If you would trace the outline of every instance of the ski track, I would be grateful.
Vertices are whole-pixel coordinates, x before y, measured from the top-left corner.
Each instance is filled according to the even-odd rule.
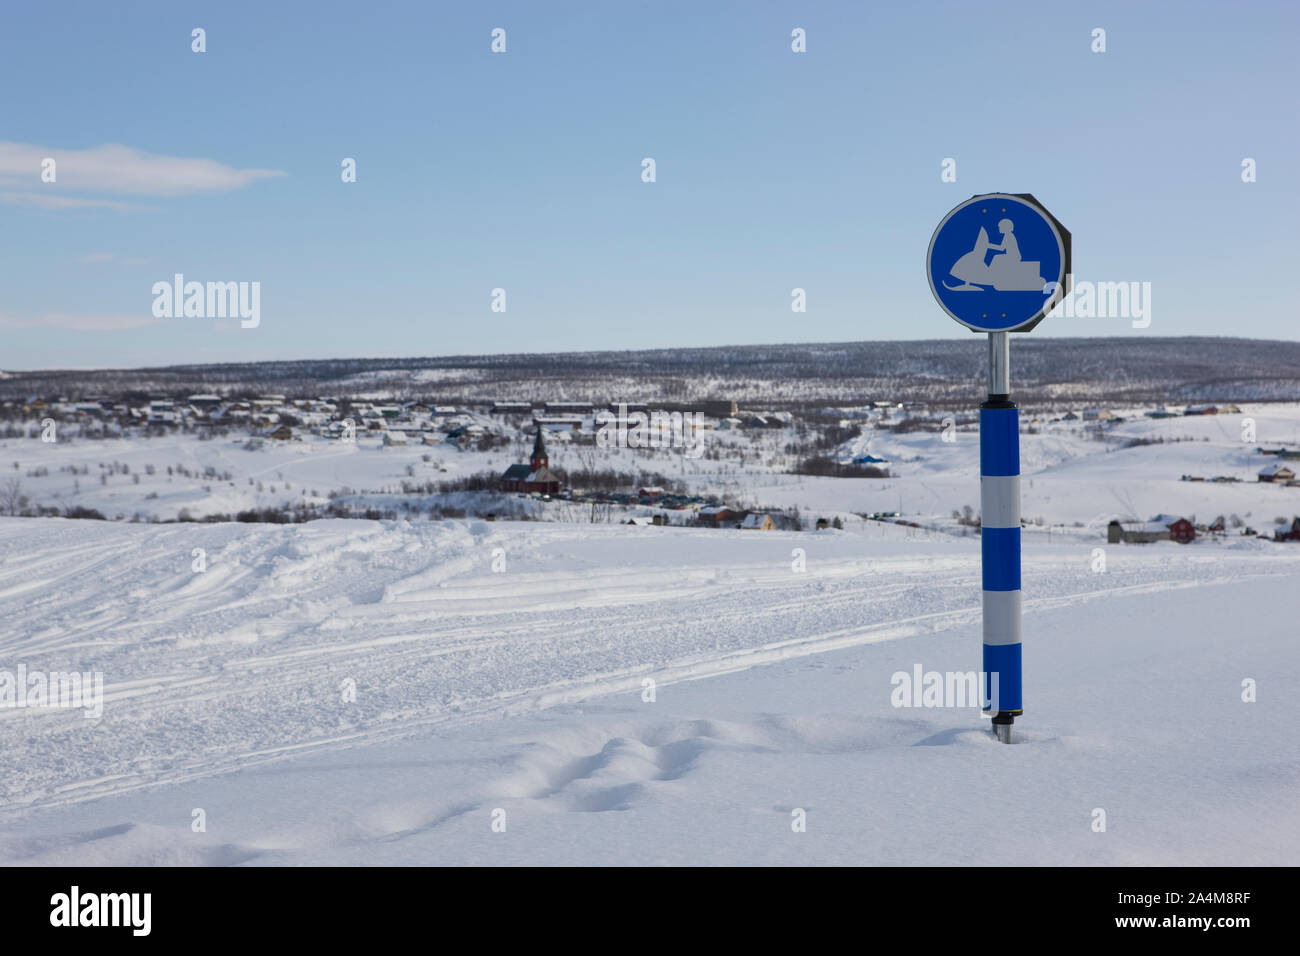
[[[74,711],[0,710],[6,765],[2,791],[6,816],[257,766],[304,753],[342,748],[619,693],[638,693],[646,676],[661,684],[711,677],[806,655],[960,628],[979,629],[979,545],[961,541],[920,555],[864,537],[664,531],[699,535],[690,548],[656,554],[668,537],[602,526],[515,526],[472,521],[432,523],[323,521],[297,526],[236,525],[138,526],[52,519],[0,521],[0,667],[103,672],[104,716],[95,722]],[[1025,614],[1123,594],[1135,595],[1296,571],[1296,559],[1228,550],[1204,555],[1171,547],[1134,557],[1117,550],[1107,575],[1090,572],[1090,544],[1027,556]],[[681,770],[680,753],[631,737],[545,779],[534,795],[558,794],[610,763],[642,768],[615,792],[589,788],[573,798],[578,809],[616,809],[635,788]],[[453,807],[387,834],[391,839],[435,825],[471,808]],[[242,862],[251,850],[215,846],[203,862]],[[645,551],[634,568],[607,563],[629,547]],[[789,556],[795,546],[807,550],[807,572],[793,572]],[[192,549],[205,549],[207,571],[192,571]],[[356,683],[356,703],[343,703],[342,684]],[[508,562],[503,574],[491,570],[498,547]],[[688,565],[664,559],[685,553],[700,556]]]

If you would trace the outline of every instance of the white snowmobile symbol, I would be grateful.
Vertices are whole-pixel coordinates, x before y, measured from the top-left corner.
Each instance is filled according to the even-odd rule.
[[[951,291],[986,291],[980,286],[990,286],[997,291],[1043,291],[1047,281],[1040,276],[1039,262],[1021,260],[1018,243],[1013,233],[1014,225],[1010,219],[1001,219],[997,225],[1002,234],[1002,245],[991,245],[985,228],[981,227],[973,249],[959,258],[949,271],[961,284],[953,286],[944,281],[943,286]],[[985,259],[990,250],[995,254],[991,262]]]

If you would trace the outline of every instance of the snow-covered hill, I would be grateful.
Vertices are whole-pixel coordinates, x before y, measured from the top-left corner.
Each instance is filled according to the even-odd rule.
[[[507,399],[674,400],[731,399],[744,403],[803,405],[887,399],[962,402],[985,382],[986,348],[983,336],[967,335],[939,340],[755,345],[622,351],[309,360],[135,369],[17,371],[0,376],[0,400],[60,392],[71,397],[130,392],[284,392],[312,396],[337,393],[456,402]],[[1103,338],[1016,336],[1013,348],[1014,386],[1021,401],[1293,401],[1300,397],[1300,344],[1285,341],[1153,336],[1144,332]]]

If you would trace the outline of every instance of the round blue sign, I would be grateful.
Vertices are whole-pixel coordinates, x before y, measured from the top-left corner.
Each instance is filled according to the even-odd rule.
[[[943,309],[958,322],[977,332],[1028,331],[1051,309],[1053,295],[1063,294],[1069,267],[1069,233],[1029,195],[991,194],[974,197],[951,210],[936,229],[927,254],[927,272],[932,292]]]

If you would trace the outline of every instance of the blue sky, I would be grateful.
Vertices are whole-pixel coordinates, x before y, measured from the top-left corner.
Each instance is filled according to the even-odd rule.
[[[0,368],[85,367],[352,356],[395,356],[970,336],[932,301],[923,262],[931,232],[952,206],[978,192],[1033,192],[1073,232],[1075,278],[1152,283],[1151,327],[1138,330],[1121,318],[1048,320],[1032,335],[1234,335],[1295,340],[1300,332],[1290,290],[1300,269],[1297,100],[1300,11],[1294,3],[692,3],[133,3],[7,4],[0,33]],[[189,280],[261,282],[261,325],[254,330],[213,319],[153,319],[151,286],[179,271]],[[67,156],[57,183],[40,182],[40,156]],[[490,53],[492,28],[507,30],[507,53]],[[340,182],[342,158],[357,159],[357,183]],[[206,29],[207,53],[191,53],[191,28]],[[791,288],[806,289],[807,313],[791,313]],[[790,52],[792,28],[807,30],[807,53]],[[939,181],[943,158],[957,160],[957,183]],[[1257,160],[1258,182],[1241,182],[1242,158]],[[641,158],[656,159],[657,182],[641,182]],[[1107,53],[1091,52],[1093,28],[1106,29]],[[489,310],[495,287],[507,291],[507,312]]]

